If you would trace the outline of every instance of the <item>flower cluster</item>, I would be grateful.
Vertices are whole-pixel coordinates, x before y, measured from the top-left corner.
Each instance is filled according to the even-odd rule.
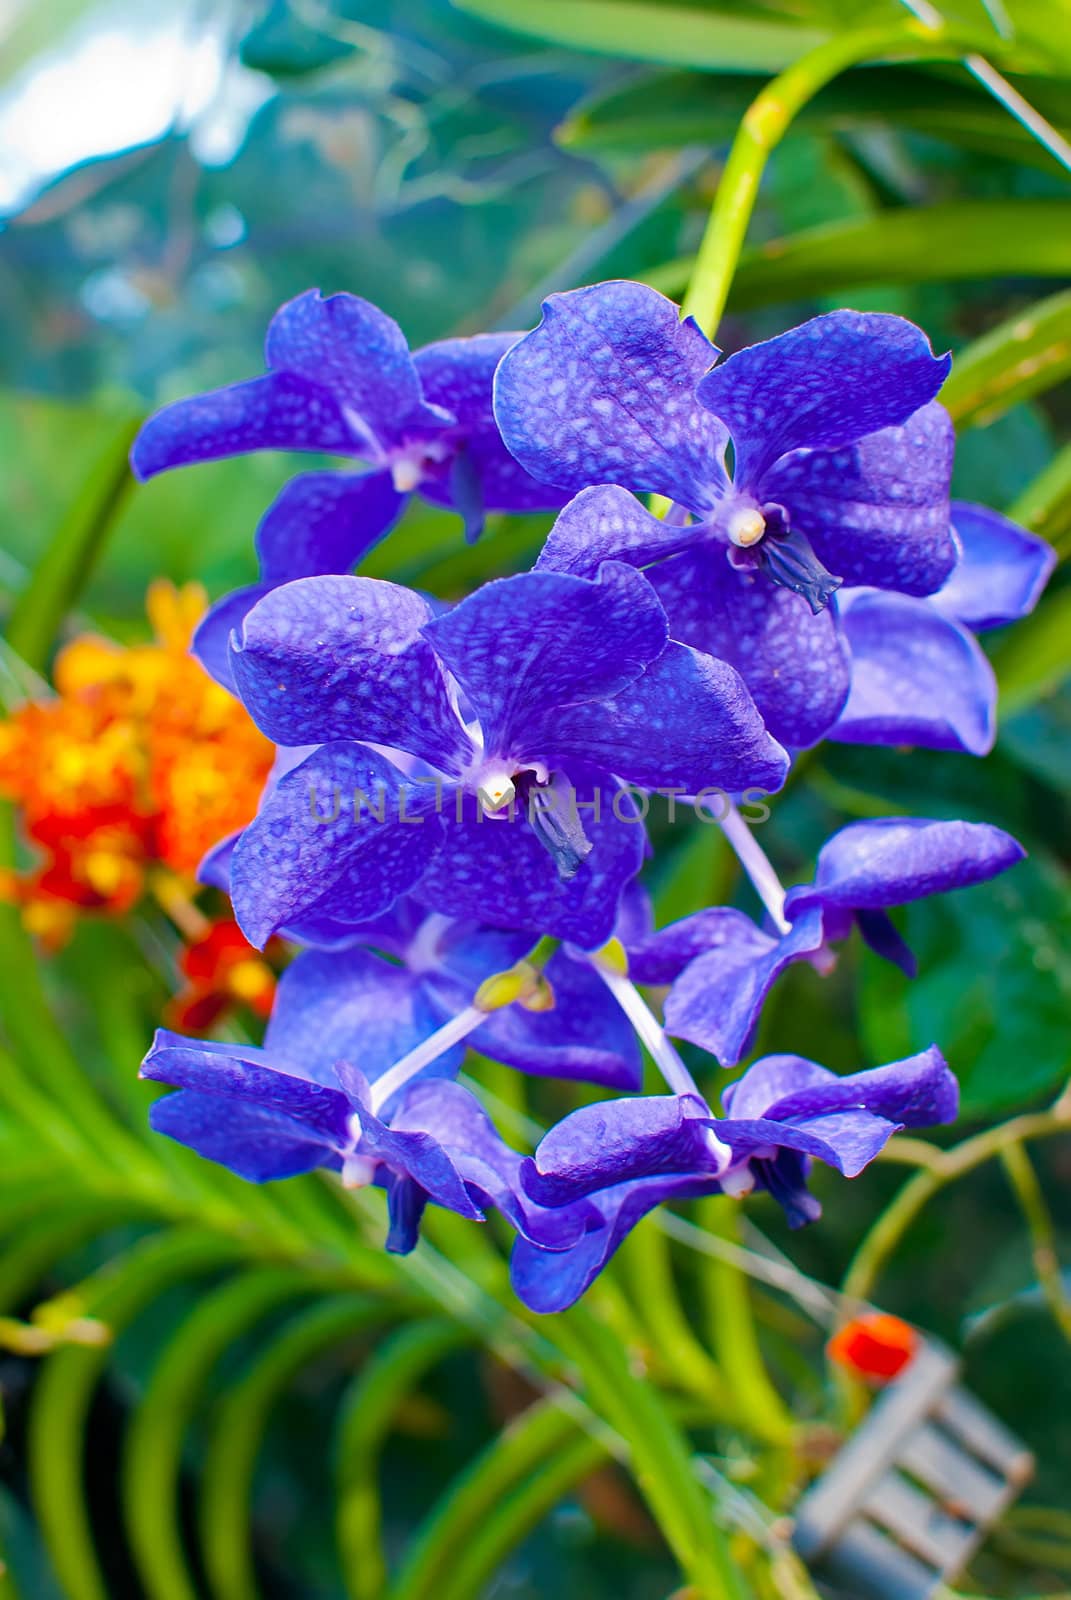
[[[152,585],[146,603],[154,641],[125,648],[93,634],[78,637],[61,651],[54,666],[55,698],[31,700],[0,725],[0,795],[17,805],[23,833],[37,861],[24,872],[5,876],[3,896],[20,907],[25,925],[52,950],[65,943],[80,916],[123,916],[150,893],[169,915],[183,940],[179,961],[181,987],[168,1006],[169,1021],[185,1031],[206,1028],[235,1006],[266,1017],[274,997],[275,971],[251,947],[230,916],[210,921],[192,901],[198,865],[215,840],[252,819],[274,758],[273,747],[234,699],[208,678],[189,654],[190,638],[206,607],[206,595],[194,584],[180,591],[163,582]]]
[[[277,754],[255,818],[214,845],[201,876],[230,892],[240,928],[256,946],[280,936],[302,947],[282,978],[261,1048],[158,1036],[142,1073],[178,1090],[153,1106],[153,1126],[258,1183],[326,1166],[348,1186],[379,1184],[389,1197],[389,1249],[412,1249],[428,1201],[477,1219],[496,1206],[514,1227],[513,1284],[530,1308],[557,1311],[581,1295],[640,1217],[663,1201],[712,1193],[769,1192],[795,1227],[819,1215],[807,1178],[814,1159],[854,1177],[897,1129],[953,1120],[957,1083],[938,1049],[842,1077],[794,1054],[763,1057],[714,1097],[702,1094],[671,1035],[735,1068],[750,1050],[766,994],[790,962],[827,971],[853,928],[880,955],[915,970],[889,908],[992,878],[1022,857],[1016,841],[988,824],[900,817],[849,824],[823,846],[812,881],[785,892],[733,799],[777,792],[797,752],[823,738],[984,752],[993,740],[994,680],[973,634],[1026,613],[1052,568],[1046,545],[989,510],[949,502],[952,426],[936,397],[949,367],[912,324],[893,316],[835,312],[722,361],[697,326],[651,288],[617,281],[551,297],[535,332],[448,341],[411,354],[398,327],[353,296],[306,294],[279,311],[268,334],[266,376],[168,407],[145,426],[132,456],[140,475],[241,451],[278,447],[361,457],[368,471],[301,474],[286,487],[258,529],[261,582],[218,603],[194,642],[203,665],[237,697]],[[486,508],[559,510],[535,569],[489,583],[452,605],[349,571],[416,491],[455,508],[473,538]],[[649,848],[643,821],[652,790],[714,812],[763,901],[763,926],[731,907],[713,907],[659,930],[639,878]],[[619,1092],[566,1115],[527,1157],[510,1147],[459,1073],[468,1044],[521,1072],[569,1078]],[[643,1047],[669,1092],[642,1094]],[[660,991],[662,1022],[642,990]],[[661,515],[635,496],[662,496]]]

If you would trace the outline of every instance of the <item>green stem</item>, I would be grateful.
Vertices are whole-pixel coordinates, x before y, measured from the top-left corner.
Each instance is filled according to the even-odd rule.
[[[585,1396],[598,1415],[627,1443],[633,1476],[698,1600],[742,1600],[747,1591],[730,1553],[726,1533],[716,1520],[718,1508],[695,1474],[689,1440],[669,1413],[658,1391],[634,1372],[620,1340],[581,1305],[546,1320],[556,1344],[573,1360],[582,1374]]]
[[[680,1302],[667,1235],[660,1231],[652,1217],[635,1228],[621,1249],[620,1259],[629,1278],[633,1297],[668,1380],[707,1402],[713,1413],[724,1420],[735,1418],[738,1408],[718,1366],[694,1334]]]
[[[1031,1239],[1033,1260],[1037,1280],[1054,1319],[1065,1339],[1071,1342],[1071,1304],[1065,1291],[1055,1245],[1055,1231],[1036,1171],[1023,1144],[1017,1141],[1000,1150],[1000,1159],[1027,1224]]]
[[[957,56],[974,45],[945,31],[908,21],[895,28],[868,29],[841,34],[808,51],[763,89],[746,112],[730,150],[698,252],[683,307],[684,314],[693,316],[712,337],[724,309],[768,158],[796,116],[823,87],[844,70],[875,59]]]
[[[874,1284],[890,1256],[927,1202],[943,1187],[1020,1141],[1071,1132],[1071,1107],[1066,1096],[1047,1111],[1019,1116],[945,1151],[934,1150],[930,1163],[910,1178],[866,1234],[851,1263],[843,1285],[843,1293],[848,1301],[864,1302],[870,1297]]]
[[[704,1261],[704,1286],[715,1353],[730,1392],[734,1397],[742,1427],[773,1446],[787,1446],[796,1432],[791,1415],[769,1378],[758,1342],[746,1275],[737,1265],[711,1256]],[[737,1202],[722,1196],[711,1196],[699,1203],[698,1220],[707,1232],[739,1245],[739,1218]]]
[[[129,450],[143,417],[126,414],[117,422],[73,504],[56,529],[12,611],[5,635],[9,645],[33,671],[43,672],[66,613],[77,600],[115,522],[125,496],[134,481],[128,463]]]

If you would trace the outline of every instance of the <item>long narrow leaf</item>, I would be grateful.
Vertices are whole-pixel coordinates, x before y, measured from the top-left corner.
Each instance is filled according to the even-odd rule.
[[[212,1369],[227,1349],[273,1309],[320,1290],[326,1280],[308,1270],[282,1267],[248,1271],[206,1297],[175,1331],[162,1354],[134,1414],[124,1442],[122,1480],[124,1511],[135,1561],[149,1600],[197,1600],[197,1590],[188,1570],[179,1530],[178,1488],[184,1440]]]
[[[97,1559],[82,1479],[86,1423],[93,1392],[109,1354],[106,1347],[64,1347],[45,1360],[31,1406],[28,1447],[31,1493],[36,1516],[61,1585],[70,1600],[110,1600]],[[86,1298],[85,1311],[103,1321],[114,1333],[131,1322],[171,1284],[210,1272],[234,1260],[240,1249],[233,1241],[192,1228],[155,1236],[113,1265]]]
[[[316,1356],[394,1314],[391,1305],[351,1293],[315,1305],[289,1322],[226,1397],[220,1409],[206,1457],[202,1479],[199,1522],[205,1567],[218,1600],[257,1600],[251,1533],[251,1501],[254,1471],[262,1437],[277,1399],[300,1369]]]
[[[445,1319],[429,1319],[398,1330],[384,1342],[355,1380],[340,1406],[336,1458],[337,1508],[336,1529],[344,1581],[351,1600],[380,1600],[387,1587],[387,1565],[382,1543],[378,1476],[381,1450],[398,1408],[427,1371],[470,1337],[464,1328]]]
[[[864,220],[830,224],[771,242],[744,254],[728,304],[736,310],[830,294],[855,286],[1011,276],[1060,279],[1071,275],[1071,229],[1067,227],[1068,205],[1056,200],[951,201],[945,205],[888,211]],[[672,296],[683,292],[692,271],[692,258],[685,258],[645,272],[645,279]]]

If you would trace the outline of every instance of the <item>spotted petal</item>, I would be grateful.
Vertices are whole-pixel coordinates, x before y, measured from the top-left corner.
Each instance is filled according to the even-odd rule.
[[[237,921],[250,942],[260,947],[280,928],[309,913],[360,922],[381,912],[416,881],[442,841],[441,819],[406,803],[409,798],[397,769],[364,746],[339,742],[324,745],[279,781],[236,844],[231,863],[231,888]],[[404,815],[422,820],[405,822]]]
[[[131,463],[136,476],[143,481],[169,468],[266,449],[328,452],[351,455],[366,455],[369,446],[355,436],[339,402],[318,381],[282,371],[169,404],[149,419],[139,433],[131,451]]]
[[[324,1083],[334,1083],[334,1064],[342,1058],[357,1063],[370,1082],[438,1029],[442,1019],[428,1002],[418,976],[366,950],[353,948],[331,953],[313,950],[302,951],[282,975],[265,1038],[265,1047],[282,1058],[301,1064],[308,1075]],[[434,1076],[450,1076],[458,1070],[465,1050],[457,1046],[438,1058],[428,1072]]]
[[[659,1204],[674,1199],[686,1199],[718,1191],[716,1182],[688,1176],[657,1176],[618,1185],[578,1204],[595,1208],[598,1222],[589,1224],[573,1248],[555,1251],[539,1248],[523,1238],[518,1238],[512,1251],[510,1267],[511,1281],[516,1294],[532,1312],[548,1314],[564,1310],[576,1302],[604,1268],[633,1227]]]
[[[770,793],[782,786],[790,764],[786,752],[768,734],[740,675],[724,661],[672,642],[642,676],[610,698],[572,708],[560,714],[550,735],[555,755],[583,757],[631,783],[650,788],[666,787],[690,794],[715,787],[734,794],[752,786]]]
[[[638,283],[613,281],[548,297],[540,326],[520,340],[503,359],[495,380],[495,413],[507,446],[534,477],[574,490],[600,483],[615,483],[629,489],[662,493],[696,510],[713,505],[724,490],[725,429],[694,402],[694,386],[717,354],[691,318],[681,322],[678,307],[654,290]]]
[[[876,430],[898,426],[935,397],[950,369],[950,357],[935,358],[924,332],[898,316],[844,310],[816,317],[793,330],[735,353],[700,381],[697,392],[700,402],[728,427],[734,444],[734,482],[738,490],[756,490],[776,459],[796,449],[837,450]]]
[[[640,568],[690,546],[696,536],[693,526],[654,517],[630,492],[614,486],[602,485],[583,490],[569,501],[556,519],[536,564],[536,570],[567,572],[593,578],[603,560],[616,559]]]
[[[462,770],[472,748],[451,702],[448,688],[435,655],[420,633],[432,613],[426,600],[406,588],[380,580],[346,576],[321,576],[283,585],[259,601],[246,618],[240,640],[232,644],[232,672],[244,704],[266,735],[280,745],[302,745],[344,738],[361,739],[406,750],[449,772]]]
[[[762,477],[762,497],[786,507],[792,528],[806,535],[823,566],[850,585],[864,584],[919,595],[932,593],[946,580],[957,558],[950,527],[949,488],[955,437],[945,408],[934,402],[915,413],[902,425],[885,428],[839,449],[795,452],[779,461]]]
[[[792,963],[808,957],[821,947],[823,936],[821,911],[816,909],[801,913],[788,933],[777,941],[756,931],[735,942],[713,948],[692,961],[676,980],[664,1007],[667,1032],[708,1049],[724,1067],[735,1065],[747,1052],[754,1038],[766,997],[783,970]]]
[[[982,756],[991,749],[995,735],[996,682],[989,663],[971,634],[943,616],[930,601],[872,590],[856,590],[840,601],[844,631],[851,653],[851,691],[840,717],[827,736],[839,742],[960,750]]]
[[[672,637],[733,666],[742,677],[772,737],[790,748],[804,748],[824,736],[843,708],[849,685],[848,658],[832,608],[813,616],[805,599],[771,583],[762,573],[735,571],[721,548],[695,549],[673,557],[647,574],[667,610]]]
[[[667,635],[665,614],[647,579],[618,563],[606,563],[595,582],[558,573],[530,572],[488,583],[444,615],[426,623],[421,632],[461,684],[479,720],[488,753],[502,757],[533,757],[550,748],[564,708],[608,697],[639,676],[662,651]]]
[[[382,448],[441,433],[453,424],[453,415],[425,401],[418,373],[402,331],[390,317],[366,300],[344,293],[323,297],[318,290],[310,290],[284,305],[272,319],[264,348],[268,366],[321,386],[365,434]]]
[[[389,472],[365,473],[326,472],[302,474],[288,482],[260,523],[256,539],[263,583],[274,585],[317,574],[348,572],[391,527],[405,506],[405,497],[395,490]]]
[[[414,891],[419,899],[443,913],[570,940],[586,949],[596,948],[611,938],[623,889],[642,867],[646,841],[641,819],[629,796],[581,770],[568,774],[575,790],[579,814],[592,851],[571,880],[563,883],[548,852],[517,806],[515,814],[486,817],[473,796],[446,794],[443,799],[446,828],[444,845]]]
[[[416,352],[413,358],[427,399],[454,413],[458,421],[456,449],[463,451],[479,489],[481,504],[489,511],[516,512],[557,509],[566,497],[561,489],[534,479],[508,450],[500,434],[492,409],[492,385],[497,364],[522,335],[518,333],[490,333],[436,342]],[[432,501],[449,504],[457,499],[447,479],[430,478],[421,485],[421,492]]]
[[[1012,836],[992,825],[916,818],[889,818],[852,823],[833,836],[819,852],[814,882],[788,891],[785,914],[793,918],[812,906],[834,906],[852,909],[883,909],[942,892],[986,881],[1023,859],[1025,851]]]

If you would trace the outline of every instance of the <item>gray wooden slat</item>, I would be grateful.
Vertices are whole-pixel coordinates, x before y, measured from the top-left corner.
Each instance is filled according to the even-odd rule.
[[[940,1581],[937,1573],[901,1547],[871,1523],[861,1517],[854,1522],[828,1554],[822,1567],[852,1600],[920,1600],[928,1600]]]
[[[975,1525],[948,1515],[939,1503],[923,1492],[896,1470],[887,1474],[866,1498],[862,1508],[864,1513],[890,1532],[900,1543],[943,1576],[961,1564],[966,1552],[975,1542]]]
[[[826,1473],[808,1491],[797,1506],[794,1545],[803,1560],[810,1561],[834,1542],[879,1478],[892,1466],[911,1431],[929,1415],[953,1381],[958,1369],[958,1362],[941,1346],[928,1342],[921,1346],[905,1373],[884,1391],[859,1429],[847,1441]]]
[[[1018,1439],[995,1418],[967,1391],[956,1386],[935,1407],[935,1416],[950,1432],[960,1437],[979,1458],[1018,1485],[1028,1482],[1034,1470],[1033,1458]]]
[[[898,1456],[898,1464],[909,1471],[936,1493],[946,1508],[976,1522],[987,1523],[998,1513],[1006,1497],[1006,1485],[1002,1476],[998,1477],[939,1428],[931,1424],[925,1424],[913,1433]]]

